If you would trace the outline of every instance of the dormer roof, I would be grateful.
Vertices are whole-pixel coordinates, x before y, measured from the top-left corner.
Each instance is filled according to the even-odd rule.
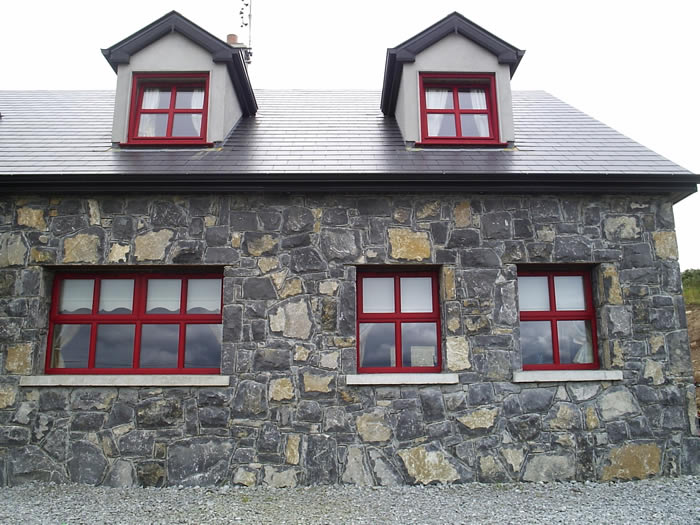
[[[511,78],[520,62],[525,52],[494,35],[457,12],[453,12],[428,28],[395,47],[387,49],[381,104],[382,113],[393,117],[395,111],[401,78],[404,64],[414,62],[419,53],[452,33],[459,34],[485,49],[497,57],[499,63],[509,65]]]
[[[210,53],[214,62],[226,65],[232,83],[243,114],[246,118],[255,114],[258,108],[254,93],[248,76],[242,49],[233,47],[211,34],[179,13],[173,10],[140,30],[112,46],[101,51],[111,66],[116,72],[120,64],[128,64],[132,56],[169,33],[177,32]]]

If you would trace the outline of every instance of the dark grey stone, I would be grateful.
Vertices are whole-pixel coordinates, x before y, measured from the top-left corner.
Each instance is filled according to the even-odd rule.
[[[210,406],[206,406],[199,409],[198,418],[201,426],[210,428],[215,427],[226,428],[229,420],[229,408]]]
[[[30,430],[24,427],[12,426],[4,426],[0,428],[0,446],[14,447],[21,445],[28,444],[31,436]]]
[[[501,260],[492,248],[473,248],[465,250],[460,250],[459,254],[462,267],[466,268],[481,267],[490,267],[492,268],[501,266]]]
[[[346,413],[344,408],[340,407],[330,407],[325,409],[324,422],[324,431],[329,432],[350,432],[350,427]]]
[[[233,417],[240,417],[261,418],[265,416],[268,407],[267,405],[266,388],[263,384],[250,380],[244,380],[239,383],[235,393],[231,408]]]
[[[454,229],[450,235],[446,247],[450,249],[459,248],[474,248],[479,247],[480,243],[479,233],[478,230],[472,229]]]
[[[289,369],[291,362],[291,351],[284,349],[263,348],[255,351],[253,361],[254,370],[259,371],[264,371],[279,370],[284,371]]]
[[[394,434],[399,441],[405,441],[415,439],[419,437],[425,433],[425,429],[423,423],[417,410],[401,410],[396,419],[395,429]]]
[[[347,230],[335,228],[324,228],[321,233],[321,245],[323,254],[326,260],[331,261],[352,262],[359,256],[361,243],[358,232],[354,230]]]
[[[334,484],[338,482],[337,445],[335,439],[324,435],[315,435],[311,434],[306,439],[306,449],[303,464],[308,484],[314,485],[321,484]]]
[[[557,262],[574,262],[589,261],[591,258],[591,246],[583,239],[576,237],[556,237],[554,245],[554,257]]]
[[[147,457],[152,456],[155,439],[154,432],[142,430],[133,430],[121,436],[118,440],[118,446],[122,456],[143,456]]]
[[[272,299],[276,299],[277,297],[274,287],[270,278],[266,277],[261,277],[259,278],[249,278],[244,280],[243,285],[243,297],[247,299],[265,300]]]
[[[51,220],[50,229],[51,233],[58,237],[60,237],[79,231],[88,227],[87,221],[84,217],[78,216],[58,216],[60,217],[55,217]]]
[[[205,231],[205,240],[209,246],[224,246],[228,244],[229,230],[229,226],[213,226],[211,227],[207,227]]]
[[[363,198],[358,201],[357,208],[361,215],[380,216],[389,216],[392,209],[388,200],[381,198]]]
[[[324,210],[322,216],[322,225],[334,226],[345,225],[348,223],[348,216],[346,208],[328,208]]]
[[[548,411],[555,394],[555,389],[536,388],[524,390],[519,396],[521,406],[524,413],[537,412],[541,413]]]
[[[485,239],[507,239],[511,238],[511,215],[507,212],[496,212],[494,213],[487,213],[481,216],[481,224]]]
[[[445,404],[443,400],[442,394],[439,389],[426,389],[419,392],[424,422],[430,422],[439,421],[445,419]]]
[[[321,271],[325,269],[326,265],[319,253],[314,248],[307,247],[291,250],[291,265],[293,272],[302,273],[317,271]]]
[[[288,207],[283,211],[283,216],[282,231],[287,234],[306,232],[309,232],[313,230],[315,219],[313,213],[307,208],[296,206]]]
[[[108,463],[102,452],[98,447],[91,443],[86,441],[74,441],[71,446],[71,458],[67,463],[68,470],[71,481],[85,484],[96,485],[100,483],[104,476]]]
[[[283,237],[281,241],[280,245],[283,250],[289,250],[295,248],[310,246],[312,243],[312,239],[310,233],[301,233],[299,234],[291,235]]]
[[[205,256],[205,262],[215,264],[235,264],[240,258],[239,252],[235,249],[231,247],[211,247],[206,249]]]
[[[163,460],[147,460],[137,462],[135,467],[136,469],[136,474],[139,485],[143,487],[161,487],[165,486],[166,472]]]
[[[540,416],[533,414],[513,417],[507,422],[506,426],[511,435],[516,439],[520,441],[526,441],[533,440],[540,434],[541,428],[541,421]]]
[[[42,389],[39,394],[39,408],[41,412],[60,411],[64,411],[68,409],[69,403],[69,391],[65,389]]]
[[[176,264],[190,264],[201,263],[203,259],[205,251],[204,243],[200,241],[190,240],[184,240],[180,241],[176,241],[171,250],[172,262]]]
[[[167,480],[170,485],[197,486],[216,485],[224,481],[227,476],[228,466],[233,450],[233,445],[229,439],[206,436],[183,439],[175,442],[168,446],[167,455]]]
[[[113,218],[112,225],[112,240],[130,241],[135,232],[134,221],[132,217],[128,216],[119,216]]]
[[[175,203],[164,201],[158,201],[153,204],[152,225],[158,227],[172,227],[187,226],[187,216],[186,211]]]
[[[230,213],[230,225],[233,230],[241,232],[258,230],[258,223],[256,214],[253,212],[245,212],[237,211]]]
[[[105,414],[100,412],[90,412],[86,413],[76,413],[73,417],[70,428],[71,431],[96,431],[102,428],[105,420]]]
[[[181,401],[177,399],[172,399],[150,398],[139,403],[136,408],[136,420],[139,427],[146,429],[156,429],[166,427],[172,427],[182,422],[183,411]]]
[[[474,406],[489,404],[494,401],[494,391],[491,383],[480,383],[469,385],[468,394],[468,399],[469,405]]]

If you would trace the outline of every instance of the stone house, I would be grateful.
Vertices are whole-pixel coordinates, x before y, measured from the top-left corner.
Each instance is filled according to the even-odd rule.
[[[376,484],[631,479],[700,472],[700,449],[672,205],[695,191],[699,178],[544,92],[510,92],[510,82],[524,53],[455,12],[387,53],[382,92],[252,91],[246,68],[246,48],[220,40],[174,11],[102,52],[118,76],[115,92],[0,92],[0,486],[38,480],[128,486],[231,484],[289,486],[323,483]]]

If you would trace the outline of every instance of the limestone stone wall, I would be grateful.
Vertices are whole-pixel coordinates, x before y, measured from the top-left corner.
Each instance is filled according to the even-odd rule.
[[[29,196],[0,196],[0,486],[39,479],[113,485],[233,484],[287,486],[323,483],[381,484],[562,479],[627,479],[700,472],[700,447],[671,203],[663,198],[644,197],[464,195],[157,195],[96,196],[92,198]],[[230,378],[229,387],[23,387],[20,378],[43,374],[50,290],[55,272],[72,267],[217,267],[224,273],[224,340],[220,373]],[[347,376],[356,373],[355,280],[357,265],[440,265],[444,373],[458,373],[459,384],[427,385],[347,386]],[[513,372],[521,369],[517,303],[517,265],[525,263],[591,264],[599,330],[599,350],[604,369],[622,371],[622,381],[513,383]]]

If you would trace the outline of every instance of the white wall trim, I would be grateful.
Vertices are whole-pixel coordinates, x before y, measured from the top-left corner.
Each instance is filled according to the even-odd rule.
[[[385,374],[368,374],[346,375],[346,385],[412,385],[435,384],[456,384],[460,381],[458,374],[450,373],[445,374],[437,373],[389,373]]]
[[[57,387],[61,386],[74,387],[179,387],[206,386],[229,386],[229,376],[219,375],[176,375],[134,374],[132,375],[59,375],[25,376],[20,377],[20,386],[31,387]]]
[[[513,383],[538,382],[566,382],[589,381],[619,381],[623,379],[623,372],[620,370],[548,370],[544,371],[513,371]]]

